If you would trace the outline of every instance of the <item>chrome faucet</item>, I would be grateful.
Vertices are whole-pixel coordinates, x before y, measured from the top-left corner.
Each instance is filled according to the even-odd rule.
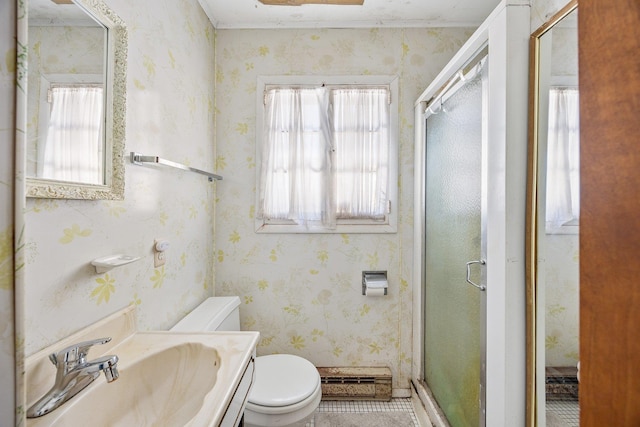
[[[109,337],[77,343],[49,356],[50,361],[56,366],[57,371],[54,385],[46,394],[28,409],[27,418],[34,418],[47,414],[60,406],[90,384],[100,375],[100,371],[104,372],[107,382],[115,381],[119,376],[117,368],[118,357],[114,355],[104,356],[91,361],[86,360],[89,349],[95,345],[108,343],[112,339]]]

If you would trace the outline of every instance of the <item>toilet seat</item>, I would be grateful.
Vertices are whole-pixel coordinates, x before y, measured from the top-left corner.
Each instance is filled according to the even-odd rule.
[[[320,376],[313,364],[305,359],[292,355],[271,355],[255,358],[255,380],[246,403],[244,415],[244,427],[276,427],[298,425],[305,422],[312,417],[320,402],[322,395]]]
[[[319,404],[321,399],[321,388],[319,385],[312,395],[303,400],[292,405],[278,407],[258,405],[248,401],[246,402],[245,411],[245,415],[249,412],[253,412],[254,414],[269,415],[289,415],[296,416],[295,413],[299,411],[306,416],[307,415],[314,412]],[[247,417],[247,421],[251,418]]]
[[[314,365],[306,359],[293,355],[275,354],[266,356],[260,356],[255,359],[255,381],[249,395],[247,404],[255,411],[265,413],[279,413],[279,407],[291,412],[297,406],[305,406],[308,400],[313,400],[320,391],[320,376]]]

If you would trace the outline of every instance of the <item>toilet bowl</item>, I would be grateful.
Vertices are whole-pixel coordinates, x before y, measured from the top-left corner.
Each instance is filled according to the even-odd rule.
[[[299,356],[283,354],[256,357],[255,362],[255,380],[248,397],[244,415],[244,427],[281,427],[295,425],[303,426],[313,415],[321,400],[321,386],[320,375],[312,363]],[[240,331],[239,311],[240,299],[236,297],[213,297],[207,299],[173,327],[172,331],[196,332],[209,331]]]

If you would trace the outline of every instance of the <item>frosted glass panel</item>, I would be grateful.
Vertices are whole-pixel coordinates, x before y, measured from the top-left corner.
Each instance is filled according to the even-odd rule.
[[[481,313],[482,292],[466,283],[466,262],[481,259],[481,177],[482,123],[482,80],[481,73],[444,102],[443,109],[427,118],[426,201],[425,321],[425,379],[438,403],[453,427],[479,426],[480,420],[480,403],[481,331],[483,324]],[[481,267],[477,265],[472,268],[472,279],[476,284],[481,281]]]

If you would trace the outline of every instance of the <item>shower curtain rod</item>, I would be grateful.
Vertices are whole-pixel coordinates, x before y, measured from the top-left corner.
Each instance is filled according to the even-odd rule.
[[[433,115],[438,111],[430,108],[439,101],[441,105],[444,101],[443,98],[449,93],[450,89],[460,82],[468,79],[469,74],[474,73],[481,69],[484,63],[483,60],[487,57],[488,51],[488,46],[485,44],[473,55],[469,61],[465,64],[454,74],[449,79],[426,103],[425,113],[430,111]]]
[[[223,180],[222,176],[218,175],[205,171],[195,168],[190,167],[182,164],[161,158],[157,156],[146,156],[139,153],[134,152],[130,152],[130,157],[131,163],[139,165],[146,163],[153,163],[167,166],[204,175],[207,176],[209,181],[211,182],[214,180]]]

